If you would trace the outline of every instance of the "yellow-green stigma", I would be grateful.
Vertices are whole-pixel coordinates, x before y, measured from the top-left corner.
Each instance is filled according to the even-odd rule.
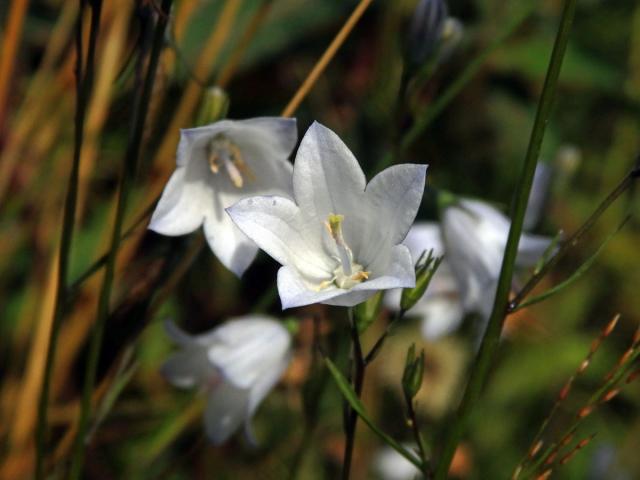
[[[335,244],[338,256],[339,264],[333,272],[334,276],[331,280],[322,282],[320,289],[325,288],[333,284],[342,289],[350,289],[363,281],[368,279],[370,272],[364,270],[362,266],[354,261],[352,252],[344,239],[342,231],[342,224],[345,216],[337,214],[330,214],[325,224]]]
[[[221,167],[224,167],[231,181],[236,188],[242,188],[244,184],[244,177],[253,180],[255,176],[244,160],[240,149],[230,140],[223,135],[217,135],[211,140],[207,146],[207,158],[211,172],[215,174],[219,173]]]

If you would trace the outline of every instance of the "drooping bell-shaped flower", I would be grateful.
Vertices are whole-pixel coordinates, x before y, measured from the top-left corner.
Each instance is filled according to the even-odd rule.
[[[208,397],[204,419],[206,434],[216,446],[224,442],[243,425],[250,441],[255,442],[251,427],[251,420],[258,406],[279,380],[288,366],[291,353],[291,335],[281,323],[267,316],[251,315],[231,320],[204,334],[190,335],[179,329],[175,324],[168,322],[166,328],[168,335],[181,349],[167,360],[162,367],[162,372],[166,379],[176,387],[185,388],[200,387]]]
[[[415,286],[415,274],[409,250],[401,244],[415,218],[424,190],[426,169],[424,165],[397,165],[382,171],[367,184],[365,177],[356,159],[339,137],[329,129],[316,122],[308,129],[297,152],[293,175],[294,200],[275,196],[262,196],[244,199],[227,210],[238,227],[262,249],[283,265],[278,274],[278,288],[283,308],[287,308],[315,303],[352,306],[365,300],[379,290]]]
[[[296,119],[273,117],[262,117],[244,120],[224,120],[205,126],[181,130],[181,137],[177,152],[177,167],[166,186],[152,217],[149,228],[163,235],[174,236],[190,233],[202,226],[208,243],[212,251],[228,269],[240,276],[252,262],[257,252],[257,247],[230,220],[224,209],[247,196],[274,194],[285,196],[292,196],[292,167],[288,159],[297,141]]]
[[[385,446],[374,455],[372,465],[372,469],[374,474],[374,478],[381,480],[412,480],[421,478],[420,470],[410,461],[391,447]],[[403,447],[409,451],[415,451],[418,447],[413,444],[403,444]]]
[[[446,207],[442,215],[441,225],[446,258],[456,279],[465,311],[479,313],[486,319],[490,316],[510,226],[510,219],[488,204],[481,201],[462,199]],[[520,238],[515,267],[526,268],[536,264],[550,244],[550,238],[524,233]]]
[[[415,265],[423,252],[432,250],[432,254],[435,258],[444,256],[425,293],[422,297],[412,308],[408,310],[408,314],[418,316],[422,319],[421,330],[424,338],[434,340],[450,333],[457,329],[464,317],[464,313],[456,279],[447,261],[439,225],[434,222],[416,222],[411,228],[403,242],[410,250]],[[400,305],[401,289],[389,291],[385,296],[385,305],[392,310],[398,310]]]

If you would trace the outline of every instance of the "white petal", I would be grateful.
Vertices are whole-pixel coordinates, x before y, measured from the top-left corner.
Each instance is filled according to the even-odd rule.
[[[207,435],[212,442],[216,445],[224,443],[243,423],[247,417],[249,398],[249,392],[246,390],[241,390],[226,382],[222,382],[214,387],[209,397],[205,413],[205,428]]]
[[[375,455],[373,465],[375,471],[381,480],[413,480],[420,477],[420,471],[406,458],[390,447],[384,447],[380,452]],[[404,448],[410,451],[414,451],[417,447],[413,444],[403,444]]]
[[[464,317],[464,310],[458,297],[454,297],[443,295],[438,296],[424,297],[410,311],[410,313],[419,315],[422,319],[422,324],[421,331],[424,338],[431,340],[435,340],[456,330],[460,325]]]
[[[409,231],[406,237],[402,243],[408,247],[411,253],[414,263],[418,260],[421,254],[425,251],[433,250],[433,255],[437,257],[444,255],[444,247],[442,239],[440,226],[435,222],[416,222]]]
[[[224,211],[220,219],[216,216],[210,216],[205,219],[204,226],[204,231],[207,242],[213,252],[223,265],[239,277],[242,275],[252,262],[257,254],[258,248],[253,241],[252,241],[238,229]]]
[[[328,264],[330,258],[322,251],[321,240],[322,224],[317,225],[316,231],[309,232],[310,228],[301,222],[299,208],[289,199],[273,196],[264,196],[244,199],[226,210],[237,226],[263,250],[281,264],[293,266],[309,280],[319,282],[331,276],[332,265]]]
[[[544,208],[547,201],[553,173],[552,167],[548,163],[538,162],[536,168],[524,218],[524,228],[528,230],[536,226],[539,222]]]
[[[197,342],[193,336],[187,333],[176,325],[174,321],[168,320],[163,322],[164,329],[167,335],[172,341],[174,343],[179,346],[184,348],[188,348],[197,345]]]
[[[299,273],[293,268],[288,266],[284,266],[278,270],[277,280],[278,290],[283,310],[285,309],[317,303],[328,303],[327,300],[337,296],[342,295],[345,291],[334,286],[330,286],[321,290],[315,289],[301,278]]]
[[[203,349],[195,347],[191,349],[178,352],[172,355],[165,361],[160,370],[162,375],[173,385],[180,388],[192,388],[205,382],[207,378],[215,375],[215,371],[207,360],[206,353]]]
[[[400,243],[406,236],[414,220],[421,202],[424,190],[427,166],[405,164],[390,167],[377,174],[366,187],[366,197],[373,219],[370,225],[371,230],[362,232],[358,244],[351,245],[358,259],[367,264],[378,255],[379,250]]]
[[[293,150],[297,142],[297,123],[295,118],[275,117],[258,117],[254,118],[235,121],[233,127],[230,132],[230,137],[237,141],[243,148],[251,145],[255,145],[262,150],[268,147],[272,156],[286,160]]]
[[[177,150],[176,159],[177,166],[181,167],[191,163],[194,159],[194,153],[206,143],[210,139],[217,134],[225,131],[232,122],[228,120],[224,120],[208,125],[199,127],[180,130],[180,138]]]
[[[535,265],[549,247],[552,241],[550,238],[536,235],[526,234],[522,234],[518,247],[518,252],[516,262],[519,267],[527,267]]]
[[[239,388],[249,388],[281,362],[287,355],[291,341],[291,337],[287,329],[278,322],[266,316],[253,316],[225,323],[218,330],[217,343],[208,349],[208,357],[210,362],[218,367],[227,380]]]
[[[278,363],[274,365],[259,378],[256,383],[252,386],[249,398],[248,413],[246,427],[249,439],[253,437],[251,430],[250,421],[259,405],[279,381],[286,370],[290,362],[291,356],[287,354],[279,359]]]
[[[293,178],[295,199],[304,214],[322,224],[330,213],[346,215],[350,212],[355,212],[363,206],[364,191],[366,182],[365,177],[357,161],[349,149],[335,133],[318,122],[314,122],[305,133],[297,153],[294,168]]]
[[[371,279],[356,285],[350,290],[343,294],[322,302],[327,304],[341,306],[354,306],[362,302],[374,294],[379,290],[384,290],[400,288],[410,288],[415,286],[415,272],[410,253],[406,246],[402,245],[397,245],[391,249],[391,260],[389,265],[385,269],[383,275],[371,278]]]
[[[204,219],[213,209],[213,195],[208,186],[201,181],[197,182],[191,182],[186,168],[176,168],[165,188],[153,214],[148,228],[163,235],[172,236],[182,235],[193,232],[202,225]]]

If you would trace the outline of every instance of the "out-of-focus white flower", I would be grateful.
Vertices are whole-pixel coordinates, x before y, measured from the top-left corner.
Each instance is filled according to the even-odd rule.
[[[149,228],[163,235],[175,236],[191,233],[203,225],[206,238],[211,249],[221,262],[239,277],[252,262],[258,249],[230,220],[224,209],[244,197],[265,194],[292,195],[292,164],[287,160],[297,141],[296,119],[273,117],[264,117],[244,120],[224,120],[202,127],[181,130],[181,137],[177,152],[177,167],[166,186],[152,217]]]
[[[278,274],[278,288],[283,308],[287,308],[315,303],[352,306],[362,302],[379,290],[415,286],[415,274],[409,250],[401,244],[415,218],[424,191],[426,165],[397,165],[383,171],[366,184],[366,179],[355,157],[335,133],[315,122],[306,133],[297,152],[293,175],[294,201],[276,196],[263,196],[244,199],[227,210],[237,226],[263,250],[283,265]]]
[[[510,225],[509,219],[487,203],[475,200],[459,200],[444,208],[441,224],[418,222],[411,229],[404,242],[410,250],[415,263],[423,251],[433,250],[433,255],[444,257],[425,294],[408,313],[420,316],[423,320],[422,333],[425,338],[434,340],[457,329],[466,313],[479,313],[486,322],[491,312]],[[524,233],[520,239],[516,266],[520,268],[532,267],[538,261],[551,242],[549,238]],[[400,290],[387,293],[385,301],[389,308],[398,310],[400,302]]]
[[[417,478],[421,478],[421,473],[417,467],[391,447],[386,446],[375,455],[372,466],[376,477],[382,480],[412,480]],[[410,444],[403,445],[409,452],[414,450],[417,446]]]
[[[434,340],[450,333],[457,329],[465,315],[459,293],[457,282],[445,257],[442,261],[430,282],[424,295],[408,313],[422,318],[422,333],[425,339]],[[432,222],[416,222],[403,242],[410,251],[415,264],[424,251],[433,250],[433,257],[440,257],[445,255],[439,224]],[[401,289],[389,291],[385,296],[385,303],[387,307],[396,310],[400,307]]]
[[[291,352],[291,336],[286,328],[271,317],[253,315],[230,320],[206,333],[198,335],[189,335],[170,322],[165,323],[167,334],[181,349],[165,362],[161,370],[166,379],[176,387],[184,388],[201,387],[208,396],[204,420],[206,432],[211,441],[217,445],[223,443],[243,424],[248,439],[255,443],[250,422],[258,406],[279,380],[289,364]]]
[[[549,196],[553,174],[553,169],[548,163],[538,162],[535,172],[526,211],[523,225],[525,229],[529,229],[533,228],[539,223]]]
[[[465,312],[478,312],[487,320],[491,312],[511,221],[505,215],[486,203],[475,200],[460,200],[445,208],[442,216],[441,227],[447,261],[456,279]],[[541,257],[552,241],[548,238],[524,233],[520,238],[515,266],[523,268],[533,266]]]

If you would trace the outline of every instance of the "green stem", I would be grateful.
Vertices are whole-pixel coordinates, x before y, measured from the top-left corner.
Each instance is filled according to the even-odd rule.
[[[363,355],[357,325],[354,318],[353,308],[348,308],[349,322],[351,335],[352,347],[353,385],[356,396],[359,398],[361,394],[364,380],[366,366]],[[352,408],[348,408],[345,420],[345,434],[346,438],[341,479],[345,480],[349,479],[352,460],[352,456],[355,443],[355,437],[358,415],[356,411]]]
[[[615,200],[627,190],[638,178],[638,167],[630,171],[614,189],[600,204],[592,214],[572,236],[564,242],[556,253],[546,262],[538,270],[527,282],[516,295],[509,305],[508,312],[512,313],[525,306],[524,300],[528,295],[549,271],[557,264],[560,259],[564,257],[569,250],[573,248],[581,241],[583,237],[593,226],[602,214],[613,204]],[[534,302],[526,302],[527,305]]]
[[[80,0],[80,6],[76,23],[76,85],[77,99],[74,132],[74,151],[64,208],[62,230],[58,258],[58,271],[54,310],[49,341],[47,349],[42,384],[39,397],[36,433],[36,455],[35,478],[39,480],[44,478],[45,468],[44,462],[47,449],[47,410],[49,401],[50,387],[59,335],[66,305],[66,288],[74,228],[75,212],[77,203],[80,159],[84,137],[84,127],[87,107],[93,83],[95,48],[100,23],[101,1],[92,2],[92,10],[86,72],[83,76],[82,47],[82,22],[86,4],[85,0]]]
[[[568,42],[577,0],[566,0],[538,107],[521,175],[515,192],[512,208],[512,220],[495,296],[492,312],[463,397],[452,425],[446,437],[443,451],[435,475],[436,480],[446,479],[455,450],[467,427],[472,410],[479,398],[496,354],[505,317],[507,313],[508,297],[510,293],[519,240],[523,229],[523,222],[535,170],[546,126],[550,117],[562,63]]]
[[[106,264],[105,273],[99,299],[96,320],[91,336],[88,359],[83,388],[80,417],[74,451],[70,475],[70,479],[79,479],[82,470],[86,445],[85,436],[91,411],[91,397],[95,382],[99,356],[106,320],[108,316],[109,304],[115,271],[116,259],[120,244],[125,213],[128,200],[134,184],[146,116],[156,74],[156,69],[163,44],[164,31],[169,18],[169,11],[171,4],[171,0],[162,0],[162,12],[158,15],[149,62],[141,93],[134,107],[132,122],[133,127],[124,160],[123,171],[120,181],[115,220],[111,240],[111,246]]]

